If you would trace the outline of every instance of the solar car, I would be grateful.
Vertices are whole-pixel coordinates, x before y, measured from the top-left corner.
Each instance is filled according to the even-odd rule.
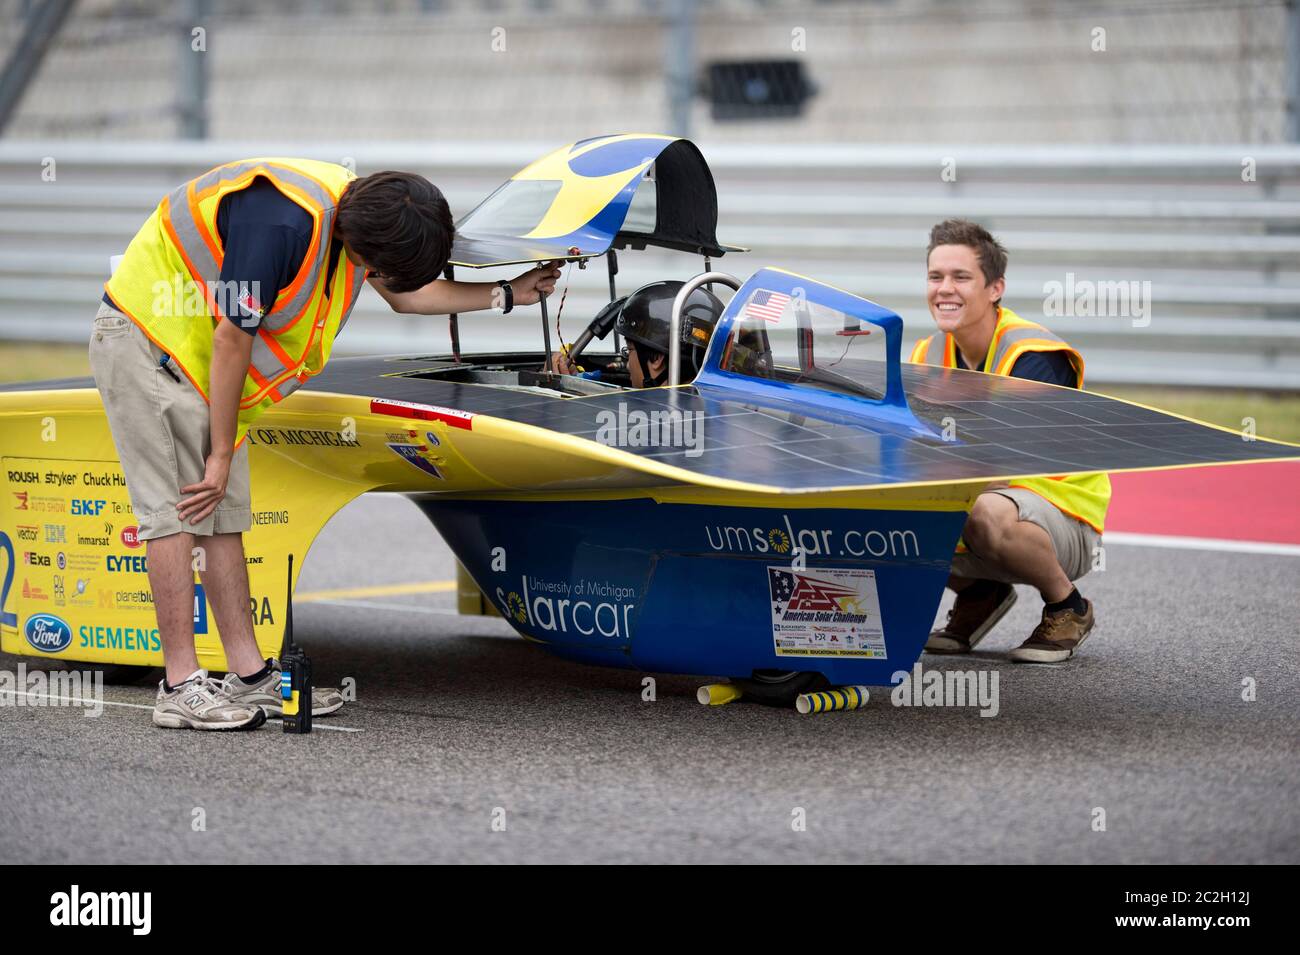
[[[283,576],[291,554],[295,569],[330,516],[363,493],[398,493],[411,499],[450,545],[462,567],[461,610],[496,614],[540,649],[584,664],[731,679],[752,699],[780,704],[821,685],[888,685],[918,659],[933,623],[964,521],[978,494],[992,481],[1297,458],[1297,449],[1089,392],[1023,380],[902,362],[901,316],[859,295],[771,265],[748,271],[743,279],[716,267],[744,250],[717,242],[717,197],[709,166],[694,143],[666,135],[628,134],[582,140],[542,157],[511,178],[459,222],[449,274],[514,263],[571,262],[609,267],[610,300],[571,345],[552,339],[547,302],[541,303],[537,348],[530,351],[463,354],[455,315],[446,353],[336,358],[303,388],[267,412],[249,431],[255,525],[246,536],[256,637],[266,656],[279,650],[288,598]],[[5,652],[88,663],[125,677],[163,662],[142,549],[99,395],[88,378],[0,387],[0,432],[5,483],[0,533],[0,644]],[[660,386],[633,388],[621,332],[616,257],[651,247],[677,251],[683,264],[667,308],[670,374]],[[219,634],[199,586],[194,615],[200,666],[224,670]],[[702,289],[719,303],[704,321],[690,309]]]

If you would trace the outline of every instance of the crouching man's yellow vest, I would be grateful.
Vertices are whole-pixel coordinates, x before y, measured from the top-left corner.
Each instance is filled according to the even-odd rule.
[[[997,326],[983,367],[977,370],[1008,377],[1018,358],[1028,352],[1063,351],[1076,373],[1076,387],[1083,387],[1084,362],[1080,353],[1043,326],[1021,318],[1009,309],[999,307]],[[1041,496],[1065,513],[1092,526],[1098,533],[1102,532],[1112,488],[1107,473],[1090,474],[1009,481],[1010,486],[1024,488]],[[957,368],[957,345],[952,335],[946,333],[936,344],[934,334],[916,343],[909,360],[914,363],[927,363],[950,368]]]
[[[365,278],[365,269],[353,266],[341,250],[332,281],[327,284],[332,234],[339,198],[354,175],[342,166],[307,159],[249,159],[220,166],[167,194],[133,239],[105,288],[109,296],[184,373],[207,402],[214,327],[223,320],[222,303],[237,301],[244,290],[223,290],[219,284],[224,251],[216,223],[221,198],[263,177],[312,216],[313,236],[297,276],[271,303],[256,303],[267,309],[257,332],[239,406],[236,445],[243,440],[251,423],[265,410],[299,388],[310,377],[320,372],[330,357],[334,338],[345,324]]]

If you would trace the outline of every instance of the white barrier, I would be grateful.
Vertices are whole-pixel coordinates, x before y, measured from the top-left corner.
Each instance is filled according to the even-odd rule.
[[[837,145],[715,146],[703,145],[718,184],[721,241],[753,247],[718,264],[743,277],[762,265],[776,265],[861,293],[904,315],[909,342],[932,329],[924,301],[924,251],[929,225],[949,215],[974,217],[994,230],[1011,252],[1006,303],[1025,317],[1042,320],[1084,350],[1092,383],[1132,382],[1300,389],[1300,147],[878,147]],[[459,216],[500,182],[556,143],[333,143],[0,141],[0,337],[57,341],[84,340],[111,254],[119,254],[164,191],[214,164],[249,155],[300,155],[354,164],[359,173],[394,167],[421,172],[440,185]],[[368,289],[339,345],[340,353],[447,350],[445,319],[395,315]],[[464,350],[538,347],[536,308],[506,317],[485,313],[461,319]],[[621,255],[620,290],[665,277],[685,278],[701,269],[698,258],[654,250]],[[570,291],[560,323],[570,340],[608,297],[603,265],[568,272]],[[1077,307],[1093,289],[1105,315],[1081,315],[1057,291],[1072,292]]]

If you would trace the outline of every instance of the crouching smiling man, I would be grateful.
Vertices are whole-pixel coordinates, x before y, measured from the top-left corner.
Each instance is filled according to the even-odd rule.
[[[1019,662],[1057,662],[1070,658],[1094,627],[1094,609],[1072,583],[1090,571],[1110,498],[1108,475],[1098,474],[1018,480],[989,486],[977,499],[965,525],[948,584],[958,594],[945,626],[931,634],[925,650],[940,654],[969,653],[1016,602],[1015,583],[1032,584],[1045,602],[1041,620],[1030,637],[1009,655]],[[1076,388],[1082,387],[1084,364],[1079,352],[1041,325],[1023,319],[1000,304],[1005,289],[1006,251],[985,228],[965,220],[945,220],[932,229],[928,251],[927,301],[939,333],[917,342],[910,361],[986,372]]]

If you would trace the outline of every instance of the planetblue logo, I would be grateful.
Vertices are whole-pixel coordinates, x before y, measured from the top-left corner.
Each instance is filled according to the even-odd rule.
[[[33,648],[42,652],[55,653],[67,649],[73,637],[70,628],[62,619],[50,614],[38,614],[28,618],[24,630],[26,639]]]

